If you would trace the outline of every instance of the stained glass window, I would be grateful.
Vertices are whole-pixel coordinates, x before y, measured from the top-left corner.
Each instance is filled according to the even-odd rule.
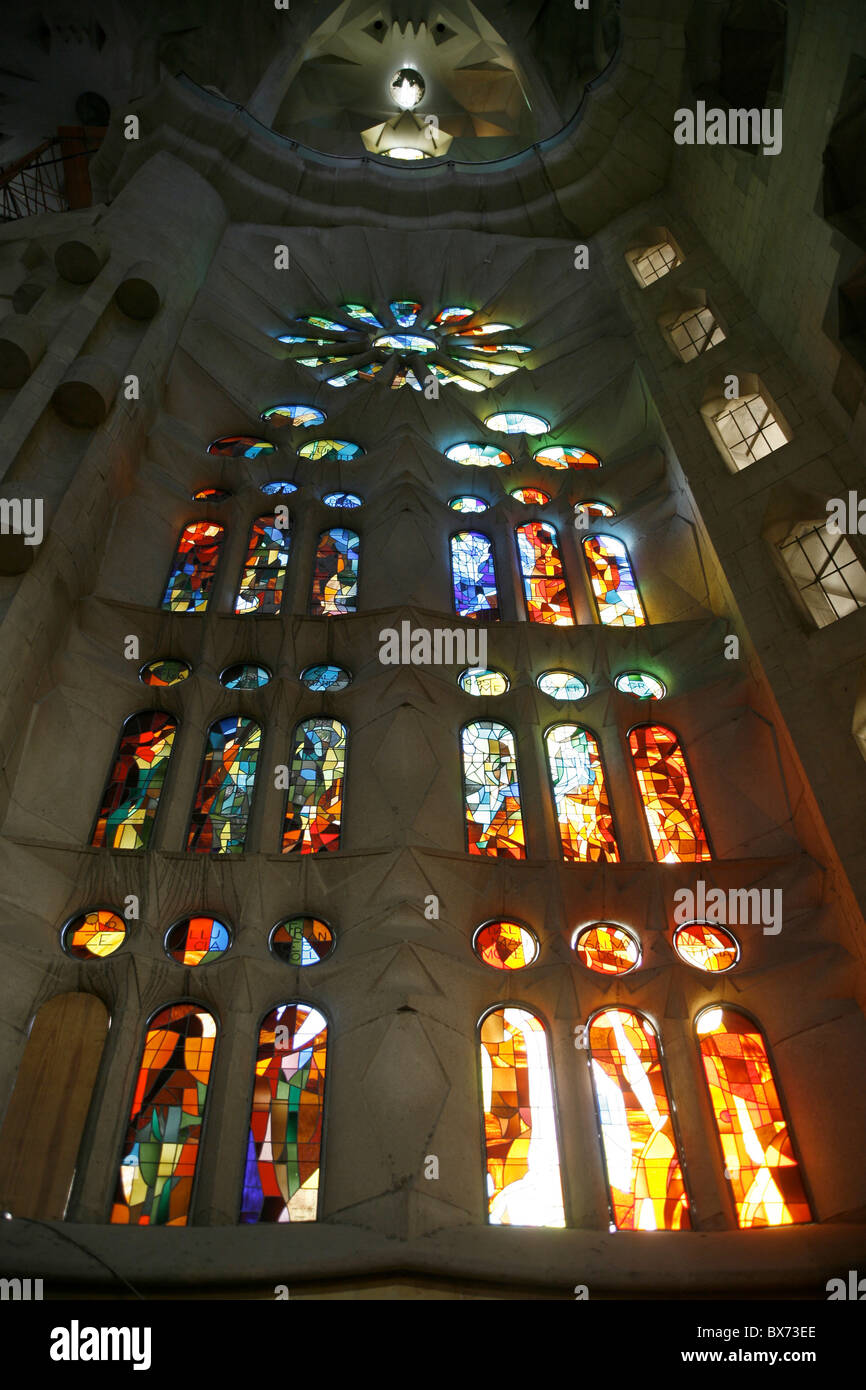
[[[534,521],[519,526],[516,530],[520,566],[528,615],[531,621],[560,626],[573,626],[575,621],[562,566],[556,530],[549,523]]]
[[[500,920],[487,923],[478,928],[473,939],[473,949],[484,963],[498,970],[518,970],[531,965],[538,956],[539,946],[537,938],[530,928],[518,922]]]
[[[229,491],[217,488],[210,487],[201,489],[191,495],[191,500],[198,501],[207,502],[211,504],[219,504],[231,498],[234,495]]]
[[[389,308],[398,326],[405,328],[410,328],[414,325],[421,310],[421,305],[418,301],[396,300],[390,302]]]
[[[415,334],[383,334],[374,340],[373,347],[406,353],[418,353],[425,354],[437,351],[437,343],[431,338]]]
[[[224,669],[220,676],[220,682],[226,688],[232,690],[253,690],[262,688],[268,684],[272,678],[272,673],[265,667],[260,665],[239,663]]]
[[[553,726],[546,735],[547,753],[563,856],[566,862],[618,862],[619,854],[597,741],[589,730],[572,724]]]
[[[326,616],[352,614],[357,611],[360,538],[354,531],[339,526],[321,533],[315,558],[311,608],[312,616]]]
[[[209,455],[225,457],[254,459],[265,453],[274,452],[276,447],[271,443],[248,436],[233,436],[219,439],[210,444],[207,451]]]
[[[185,967],[195,967],[216,961],[226,953],[231,943],[231,934],[227,926],[211,916],[192,916],[181,920],[170,928],[165,937],[164,948],[168,958]]]
[[[243,853],[245,845],[261,738],[261,727],[253,720],[231,716],[214,722],[208,731],[205,755],[187,840],[186,850],[214,854]]]
[[[325,422],[326,416],[324,412],[309,405],[285,404],[271,407],[261,413],[261,419],[278,428],[288,426],[299,428],[308,428],[320,425]]]
[[[646,619],[636,586],[626,547],[618,538],[606,535],[593,535],[585,538],[583,543],[586,565],[601,624],[621,627],[638,627],[646,624]]]
[[[269,941],[270,950],[280,960],[289,966],[304,967],[314,965],[327,958],[335,947],[334,933],[328,924],[318,918],[302,916],[290,919],[276,925],[272,930]]]
[[[636,670],[623,673],[616,677],[614,684],[617,690],[623,693],[629,694],[639,699],[663,699],[667,693],[665,685],[657,678],[645,672]]]
[[[340,439],[320,439],[305,443],[298,451],[299,457],[313,461],[331,461],[348,462],[364,455],[364,451],[359,444]]]
[[[314,1221],[317,1216],[327,1050],[327,1026],[322,1014],[308,1004],[295,1003],[277,1006],[264,1018],[259,1035],[240,1219],[242,1224]]]
[[[551,1071],[545,1029],[536,1015],[524,1009],[509,1007],[493,1010],[481,1021],[480,1048],[487,1178],[488,1218],[491,1224],[564,1228],[565,1222]]]
[[[448,504],[451,509],[464,514],[478,513],[482,513],[488,509],[488,503],[481,498],[470,496],[459,496],[450,499]]]
[[[503,467],[511,465],[513,461],[511,454],[492,445],[466,442],[462,442],[449,447],[444,454],[449,460],[466,466],[487,467]]]
[[[586,500],[574,504],[574,512],[576,517],[586,517],[588,524],[603,519],[613,519],[616,515],[616,510],[611,504],[598,500]]]
[[[206,611],[212,590],[221,547],[225,537],[225,527],[212,522],[202,521],[189,523],[182,531],[162,601],[162,608],[178,613],[189,612],[200,613]]]
[[[514,736],[506,726],[482,719],[466,725],[462,732],[464,796],[468,849],[470,854],[521,859],[526,857],[525,843]]]
[[[300,679],[311,691],[318,693],[341,691],[351,685],[352,677],[348,671],[336,665],[318,665],[308,667],[301,672]]]
[[[664,726],[645,725],[636,727],[629,733],[629,742],[656,860],[665,863],[684,863],[708,860],[712,857],[683,750],[676,732]]]
[[[356,494],[345,492],[332,492],[323,496],[323,501],[324,505],[335,508],[344,509],[355,509],[363,505],[363,499]]]
[[[195,1003],[178,1003],[161,1009],[148,1025],[111,1216],[112,1224],[183,1226],[187,1225],[217,1029],[213,1015]]]
[[[454,609],[458,616],[485,622],[499,621],[498,595],[492,542],[485,534],[465,530],[451,537],[451,565]]]
[[[470,318],[476,313],[474,309],[463,306],[449,306],[441,309],[432,322],[431,327],[441,327],[448,324],[453,324]]]
[[[102,796],[100,809],[91,842],[93,846],[114,849],[135,850],[148,848],[178,724],[173,717],[161,711],[145,711],[131,716],[125,721],[118,749],[109,779]]]
[[[807,1223],[812,1217],[762,1030],[750,1017],[730,1007],[709,1007],[699,1014],[696,1024],[711,1103],[722,1147],[726,1176],[729,1183],[741,1229]]]
[[[186,661],[169,659],[158,659],[147,663],[142,667],[139,673],[140,680],[147,685],[158,687],[167,687],[178,683],[188,678],[192,673],[192,667]]]
[[[634,969],[640,963],[641,955],[638,943],[625,929],[610,923],[597,923],[578,932],[574,942],[574,949],[582,965],[597,973],[608,975],[624,974]]]
[[[510,686],[510,682],[506,674],[493,668],[469,668],[458,675],[458,684],[464,692],[474,696],[497,696],[507,692]]]
[[[619,1230],[670,1230],[691,1228],[689,1208],[655,1029],[643,1015],[623,1008],[611,1008],[594,1015],[588,1031],[592,1075],[600,1124],[614,1223]]]
[[[540,435],[548,432],[550,427],[549,422],[538,416],[522,412],[505,412],[492,415],[484,421],[485,426],[493,431],[511,434],[519,434]],[[508,350],[515,351],[513,347]]]
[[[559,670],[543,672],[537,679],[537,685],[540,691],[555,700],[563,702],[581,700],[588,694],[589,686],[583,679],[573,672]]]
[[[298,491],[297,485],[289,481],[278,480],[274,480],[261,485],[261,492],[266,495],[290,495]]]
[[[679,927],[674,933],[673,944],[677,953],[686,963],[709,973],[720,973],[730,970],[738,962],[740,953],[739,946],[733,935],[723,927],[702,922],[692,922]]]
[[[283,852],[315,853],[338,850],[340,843],[347,735],[346,727],[335,719],[315,718],[301,722],[296,728],[293,743],[282,847]]]
[[[380,330],[383,326],[373,313],[362,304],[347,303],[341,306],[344,311],[351,317],[365,323],[370,327]]]
[[[556,446],[550,446],[536,452],[533,457],[535,462],[540,465],[557,469],[573,469],[577,470],[596,469],[601,467],[601,461],[596,455],[575,446],[560,447]]]
[[[533,488],[520,488],[511,492],[511,496],[524,505],[544,505],[550,502],[550,496],[546,493],[539,489]]]
[[[240,614],[258,613],[274,615],[280,612],[289,554],[290,527],[279,527],[274,513],[256,518],[252,525],[240,586],[235,605],[235,613]]]
[[[61,944],[64,951],[75,959],[82,960],[102,959],[111,955],[123,945],[126,935],[126,925],[122,917],[110,909],[96,909],[79,915],[67,922],[61,933]]]

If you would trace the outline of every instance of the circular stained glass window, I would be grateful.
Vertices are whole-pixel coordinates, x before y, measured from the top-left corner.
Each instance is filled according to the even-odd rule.
[[[628,671],[617,676],[614,683],[617,690],[640,699],[663,699],[667,693],[665,685],[655,677],[644,672],[638,671]]]
[[[207,454],[223,457],[256,459],[261,454],[275,452],[275,446],[271,443],[248,436],[230,436],[213,441],[208,447]]]
[[[680,958],[688,964],[709,973],[722,973],[731,969],[739,961],[740,951],[738,942],[730,932],[718,925],[704,922],[691,922],[680,927],[674,932],[673,945]]]
[[[588,500],[574,504],[574,510],[575,516],[585,516],[589,522],[604,519],[610,519],[616,516],[615,508],[608,503],[598,500]]]
[[[303,404],[281,404],[269,408],[262,413],[260,418],[276,428],[291,426],[297,428],[308,428],[320,425],[325,422],[326,416],[324,412],[312,406]]]
[[[512,491],[510,495],[518,501],[526,505],[544,505],[550,502],[550,496],[541,490],[533,488],[521,488]]]
[[[363,499],[356,494],[341,492],[333,492],[325,495],[322,500],[325,505],[333,508],[346,509],[357,509],[363,505]]]
[[[328,957],[334,949],[335,943],[334,933],[327,923],[313,917],[297,917],[278,924],[273,928],[269,940],[269,946],[273,954],[286,964],[293,966],[308,966],[317,964]]]
[[[125,940],[127,928],[123,918],[110,909],[95,909],[72,918],[63,928],[61,934],[61,946],[69,956],[79,960],[103,959],[117,951]]]
[[[178,922],[169,929],[165,936],[164,947],[167,956],[180,965],[192,967],[211,963],[221,958],[231,946],[231,934],[229,928],[220,921],[209,916],[191,916]]]
[[[601,463],[597,456],[573,445],[563,447],[548,447],[538,451],[534,455],[534,460],[538,465],[559,469],[572,469],[579,470],[600,468]]]
[[[217,488],[203,488],[191,495],[191,500],[206,502],[213,504],[218,504],[230,499],[233,495],[230,491]]]
[[[306,443],[298,451],[299,457],[314,461],[351,461],[364,455],[364,450],[357,444],[346,440],[330,439],[321,439]]]
[[[298,491],[297,485],[291,482],[282,480],[275,480],[261,485],[261,493],[268,495],[290,495]]]
[[[478,928],[473,939],[473,950],[484,963],[498,970],[518,970],[530,965],[538,958],[539,944],[534,932],[523,924],[511,921],[500,920],[487,923]]]
[[[445,455],[449,460],[466,466],[489,467],[502,467],[511,465],[513,461],[511,454],[494,446],[478,443],[462,442],[454,445],[446,450]]]
[[[220,675],[220,683],[229,690],[252,690],[261,688],[267,685],[273,677],[268,668],[260,665],[239,663],[226,668]]]
[[[301,672],[300,679],[314,693],[338,692],[343,690],[351,684],[352,676],[347,670],[336,665],[323,664],[308,667]]]
[[[480,498],[472,496],[459,496],[450,499],[448,505],[451,509],[461,513],[469,514],[474,513],[482,513],[488,509],[488,503]]]
[[[562,670],[543,672],[537,679],[537,685],[540,691],[558,701],[573,701],[583,699],[588,693],[589,688],[587,683],[575,673]]]
[[[510,434],[519,434],[540,435],[549,432],[550,427],[549,422],[541,417],[522,412],[505,412],[492,415],[484,421],[485,426],[492,431]]]
[[[158,659],[147,663],[140,668],[139,679],[148,686],[167,687],[181,682],[189,677],[192,672],[192,666],[184,660],[164,659]]]
[[[641,958],[640,948],[634,937],[622,927],[607,923],[598,923],[577,932],[573,945],[581,962],[585,967],[598,973],[613,975],[626,973],[637,967]]]
[[[458,685],[464,692],[474,696],[497,696],[506,692],[510,687],[509,677],[502,672],[493,668],[469,668],[458,675]]]

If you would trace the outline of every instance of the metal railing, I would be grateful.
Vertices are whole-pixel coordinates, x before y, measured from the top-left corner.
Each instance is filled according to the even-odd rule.
[[[87,127],[61,127],[57,135],[47,139],[27,154],[0,170],[0,223],[49,212],[58,212],[90,206],[92,199],[88,166],[89,157],[96,152],[105,133],[103,129]]]

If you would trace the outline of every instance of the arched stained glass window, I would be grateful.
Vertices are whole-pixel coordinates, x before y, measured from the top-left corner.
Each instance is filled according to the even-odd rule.
[[[462,732],[464,796],[468,849],[470,854],[523,859],[526,854],[514,735],[505,725],[483,720],[467,724]]]
[[[172,567],[161,604],[161,608],[178,613],[201,613],[206,611],[213,586],[221,547],[225,536],[225,527],[209,521],[198,521],[187,524],[181,533]]]
[[[809,1222],[812,1218],[784,1111],[779,1097],[763,1033],[752,1019],[733,1008],[710,1006],[698,1016],[696,1025],[710,1098],[723,1152],[725,1170],[741,1228],[787,1225]]]
[[[357,612],[358,578],[360,539],[357,533],[346,528],[336,527],[320,535],[315,558],[311,610],[312,616],[325,616],[351,614]]]
[[[290,518],[288,526],[278,526],[276,513],[271,513],[257,518],[252,524],[240,586],[235,605],[235,614],[257,613],[264,614],[278,614],[281,606],[289,555],[290,533]]]
[[[659,724],[633,727],[628,737],[656,861],[667,863],[683,863],[704,861],[712,857],[684,754],[678,737],[673,730]]]
[[[310,1005],[297,1003],[275,1007],[263,1021],[259,1035],[240,1219],[243,1224],[316,1220],[318,1201],[328,1027],[322,1015]]]
[[[254,720],[231,716],[212,723],[207,734],[206,749],[187,839],[187,850],[213,854],[240,853],[244,851],[261,739],[261,728]]]
[[[619,853],[614,831],[613,819],[605,785],[603,769],[596,739],[588,729],[572,724],[553,726],[546,735],[547,754],[563,855],[566,862],[619,862]]]
[[[637,627],[646,625],[646,620],[626,547],[618,538],[607,535],[591,535],[584,539],[583,546],[587,569],[601,624],[620,627]]]
[[[640,1230],[691,1229],[689,1208],[655,1029],[643,1015],[627,1009],[609,1008],[593,1016],[588,1030],[589,1054],[614,1220],[617,1229]]]
[[[119,746],[108,782],[104,790],[91,842],[93,846],[114,849],[135,850],[148,848],[178,724],[174,718],[162,711],[149,710],[132,715],[124,723]]]
[[[136,1085],[111,1217],[112,1224],[185,1226],[189,1218],[191,1197],[217,1031],[215,1018],[199,1005],[187,1002],[167,1006],[154,1015],[148,1026]]]
[[[314,718],[299,723],[294,735],[282,846],[282,852],[316,853],[339,850],[342,819],[343,788],[347,742],[347,728],[336,719]]]
[[[489,1012],[480,1025],[480,1050],[486,1160],[488,1218],[491,1224],[564,1227],[565,1221],[551,1071],[545,1029],[536,1015],[524,1009],[508,1007]]]
[[[575,621],[564,574],[556,531],[553,526],[545,522],[533,521],[520,526],[516,530],[520,566],[529,621],[562,626],[573,626]]]
[[[499,606],[492,541],[485,534],[471,531],[463,531],[451,536],[451,562],[454,609],[458,616],[485,622],[497,621],[499,617]]]

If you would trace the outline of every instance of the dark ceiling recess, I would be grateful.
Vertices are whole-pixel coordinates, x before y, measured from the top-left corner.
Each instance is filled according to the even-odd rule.
[[[721,109],[759,109],[780,106],[784,87],[787,22],[787,6],[783,0],[725,0],[721,3],[694,4],[686,32],[688,72],[694,97]],[[743,149],[754,153],[759,146],[743,145]]]
[[[866,59],[856,54],[851,60],[837,116],[830,132],[824,153],[823,204],[824,217],[860,248],[866,250],[866,159],[863,154],[866,143]]]
[[[91,127],[104,127],[108,125],[110,120],[110,107],[108,102],[101,94],[91,91],[85,91],[78,96],[75,103],[76,114],[82,126]]]

